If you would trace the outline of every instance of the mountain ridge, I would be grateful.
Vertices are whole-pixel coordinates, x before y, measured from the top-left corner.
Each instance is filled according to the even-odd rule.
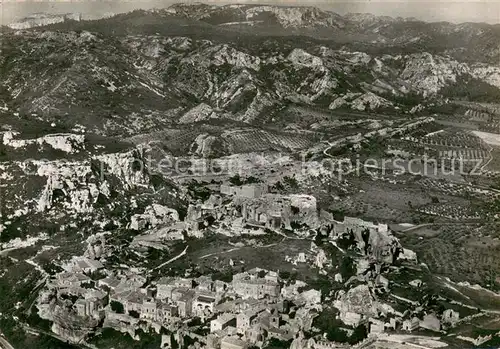
[[[450,55],[454,58],[463,61],[486,62],[497,66],[500,61],[500,25],[469,23],[455,24],[448,22],[427,22],[410,18],[405,19],[367,14],[347,14],[343,16],[331,11],[327,11],[314,7],[266,6],[252,4],[230,5],[221,6],[201,4],[175,4],[167,8],[148,10],[137,10],[98,20],[85,20],[80,22],[66,21],[43,27],[55,30],[81,30],[106,32],[115,35],[146,34],[159,34],[167,36],[188,36],[209,39],[214,36],[219,36],[222,40],[248,38],[259,36],[284,37],[302,37],[326,42],[332,44],[348,45],[361,51],[370,50],[401,50],[401,52],[416,52],[425,51],[438,54]]]

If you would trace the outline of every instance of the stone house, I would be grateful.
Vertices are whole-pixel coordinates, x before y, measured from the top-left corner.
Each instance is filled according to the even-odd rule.
[[[416,317],[411,318],[413,319],[408,319],[403,321],[402,326],[402,330],[405,331],[411,332],[418,329],[418,328],[420,324],[420,320]]]
[[[148,299],[149,300],[144,300],[142,310],[141,308],[140,316],[142,319],[146,319],[157,322],[164,323],[173,318],[177,316],[178,312],[177,307],[165,303],[158,300]]]
[[[198,294],[200,295],[196,295],[193,301],[192,306],[192,314],[198,316],[203,316],[208,310],[208,312],[213,314],[216,303],[216,297],[211,295],[205,294]]]
[[[237,337],[233,336],[227,336],[223,338],[222,337],[220,349],[247,349],[248,345]]]
[[[256,319],[258,314],[261,311],[258,309],[251,309],[239,313],[237,314],[237,318],[236,325],[238,333],[245,333],[246,330],[250,328],[252,324],[254,319]]]
[[[264,270],[259,270],[255,269],[248,272],[235,275],[232,282],[233,291],[238,295],[244,299],[250,298],[259,299],[266,297],[277,298],[280,294],[280,287],[277,281],[277,276],[271,275],[268,272],[264,277],[260,277],[259,273]]]
[[[76,272],[84,273],[88,274],[93,273],[104,268],[104,266],[99,261],[92,259],[91,259],[84,257],[77,257],[79,258],[74,258],[71,262],[71,271]]]
[[[103,279],[99,280],[98,279],[97,285],[98,283],[98,287],[102,288],[106,287],[110,290],[116,290],[116,289],[120,284],[121,282],[122,281],[114,276],[109,276]]]
[[[78,316],[84,317],[88,316],[99,317],[100,312],[103,310],[107,303],[107,295],[103,292],[101,292],[96,290],[92,290],[84,295],[85,299],[79,299],[75,302],[74,307]]]
[[[158,280],[156,284],[157,290],[157,298],[160,299],[167,299],[167,298],[176,300],[173,294],[175,289],[183,289],[187,290],[193,288],[193,283],[191,279],[178,278],[168,277],[163,277]]]
[[[214,282],[211,278],[210,276],[202,276],[196,279],[197,284],[196,289],[198,291],[214,292],[215,286]]]
[[[443,312],[442,319],[443,323],[453,325],[458,322],[460,318],[459,313],[451,309],[448,309]]]
[[[190,290],[184,292],[180,298],[178,298],[176,302],[178,309],[179,316],[182,318],[190,317],[192,315],[193,299],[195,295],[194,291]]]
[[[423,319],[420,323],[420,327],[423,328],[433,331],[437,331],[436,332],[440,331],[441,327],[440,321],[435,314],[426,314]]]
[[[92,281],[89,277],[82,273],[63,272],[58,274],[57,275],[56,277],[57,287],[61,288],[66,287],[80,287],[84,284],[88,284]]]
[[[216,332],[221,331],[230,326],[236,326],[236,319],[235,315],[226,313],[219,316],[215,319],[211,321],[210,326],[210,332],[212,333]]]
[[[255,345],[259,343],[262,343],[267,337],[267,331],[259,324],[254,324],[244,332],[244,336],[245,340],[246,341],[253,345]]]
[[[384,332],[385,328],[385,326],[384,322],[376,319],[370,319],[369,330],[370,334],[379,334]]]
[[[294,332],[288,330],[283,328],[271,327],[270,327],[267,332],[268,332],[268,337],[277,339],[283,341],[287,341],[293,338],[294,336]]]

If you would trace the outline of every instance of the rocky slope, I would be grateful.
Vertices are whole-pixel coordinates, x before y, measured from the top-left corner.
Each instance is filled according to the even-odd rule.
[[[440,54],[430,52],[396,54],[364,52],[347,47],[339,48],[326,42],[302,41],[277,37],[255,37],[251,40],[221,42],[221,37],[213,34],[211,40],[187,36],[171,36],[138,34],[114,35],[100,30],[104,24],[112,26],[119,16],[98,21],[65,23],[63,27],[6,33],[0,37],[1,45],[0,69],[4,78],[1,83],[0,103],[7,112],[40,117],[49,122],[58,121],[70,129],[80,124],[96,134],[131,135],[177,123],[190,123],[209,119],[226,118],[257,124],[269,122],[275,111],[290,102],[324,107],[363,110],[387,109],[409,111],[422,101],[442,99],[441,91],[448,87],[446,98],[453,97],[453,86],[460,80],[473,80],[493,89],[500,87],[500,67],[486,63],[470,63],[452,58],[444,52]],[[285,30],[312,26],[349,26],[333,15],[327,16],[318,9],[304,8],[183,6],[179,5],[157,13],[132,13],[126,18],[140,20],[146,15],[155,20],[154,29],[170,20],[170,16],[195,18],[198,22],[215,22],[214,11],[243,11],[246,16],[272,13]],[[367,19],[351,16],[363,26]],[[402,22],[383,18],[378,21]]]
[[[71,20],[76,21],[81,21],[81,15],[77,13],[73,13],[58,15],[53,15],[42,13],[36,13],[22,19],[17,22],[12,23],[8,25],[9,28],[16,29],[27,29],[42,26],[51,25],[49,24],[59,23]]]
[[[422,44],[441,34],[468,44],[483,45],[479,37],[496,35],[494,26],[437,24],[425,26],[413,19],[397,19],[356,14],[343,16],[309,7],[176,5],[163,10],[134,12],[95,21],[69,21],[27,30],[5,30],[0,37],[0,114],[3,122],[0,148],[1,184],[4,189],[3,217],[15,221],[8,224],[2,239],[19,235],[16,225],[23,217],[61,210],[68,214],[94,213],[118,196],[115,206],[132,204],[119,195],[127,193],[156,193],[159,185],[166,185],[163,199],[182,205],[180,197],[164,182],[140,171],[123,172],[127,162],[133,161],[145,143],[158,142],[149,146],[161,156],[168,154],[210,157],[265,150],[294,151],[311,147],[316,140],[307,130],[282,130],[277,115],[288,105],[303,105],[326,110],[348,109],[363,112],[386,110],[392,113],[425,112],[426,103],[441,102],[454,96],[454,88],[465,80],[498,92],[500,85],[500,67],[491,63],[471,62],[452,55],[445,47]],[[301,37],[299,41],[295,35],[315,35],[326,31],[359,36],[350,43],[339,47],[338,42]],[[94,163],[103,164],[110,177],[102,178]],[[434,34],[427,33],[417,40],[410,38],[418,31],[429,31],[431,27]],[[411,46],[418,42],[425,49],[415,54]],[[494,55],[495,45],[490,45],[486,55]],[[452,46],[472,53],[470,46]],[[365,46],[368,33],[374,43]],[[284,36],[268,36],[269,31]]]
[[[274,34],[278,33],[306,35],[323,38],[329,40],[337,40],[345,43],[353,40],[377,45],[392,46],[405,45],[408,49],[426,46],[428,49],[445,51],[478,60],[490,60],[497,63],[500,51],[499,41],[500,33],[498,26],[476,23],[453,24],[448,22],[426,23],[413,18],[393,18],[386,16],[379,16],[363,13],[351,13],[341,16],[333,12],[311,7],[283,7],[275,6],[241,5],[212,6],[200,4],[177,4],[163,11],[171,15],[193,19],[219,26],[242,30],[260,31],[264,33]]]

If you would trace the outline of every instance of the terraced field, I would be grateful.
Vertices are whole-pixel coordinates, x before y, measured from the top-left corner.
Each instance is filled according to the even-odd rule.
[[[307,148],[319,141],[319,137],[312,133],[300,132],[283,132],[261,129],[250,127],[226,127],[223,125],[200,124],[192,127],[186,127],[159,132],[136,136],[128,140],[135,144],[147,143],[160,145],[166,151],[176,156],[184,156],[188,154],[193,143],[200,134],[207,134],[216,137],[218,146],[221,148],[218,153],[225,155],[273,150],[286,152],[295,151]]]
[[[452,196],[472,198],[475,198],[482,201],[486,201],[498,199],[500,195],[497,191],[489,189],[475,187],[468,184],[454,183],[448,183],[433,179],[429,178],[423,178],[418,181],[421,186],[437,192]]]
[[[483,282],[487,280],[493,280],[500,275],[500,260],[498,256],[500,252],[500,242],[497,237],[484,235],[485,230],[474,224],[452,224],[433,228],[429,227],[415,230],[400,237],[403,244],[416,252],[421,262],[426,263],[432,272],[447,276],[456,281]],[[493,232],[500,227],[498,226],[488,226],[486,231]]]
[[[492,122],[482,124],[479,126],[479,130],[482,131],[491,133],[500,134],[500,121],[497,120]]]
[[[257,152],[271,149],[282,150],[295,150],[304,149],[313,144],[313,141],[308,137],[297,134],[285,134],[273,133],[263,130],[252,129],[248,130],[238,130],[226,132],[222,135],[223,139],[229,144],[230,153],[238,153]]]

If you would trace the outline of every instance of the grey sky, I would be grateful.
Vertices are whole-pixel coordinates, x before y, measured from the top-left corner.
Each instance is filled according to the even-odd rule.
[[[335,0],[269,0],[265,1],[253,0],[236,0],[232,1],[220,0],[207,0],[202,2],[217,4],[238,3],[260,3],[290,5],[307,5],[316,6],[343,14],[349,12],[368,12],[378,15],[383,15],[409,17],[414,17],[428,21],[475,22],[500,23],[500,0],[464,0],[460,1],[442,0],[427,1],[421,0],[348,0],[339,1]],[[0,16],[2,24],[7,24],[34,12],[64,13],[71,12],[80,12],[86,17],[93,17],[108,13],[126,12],[138,8],[156,8],[166,7],[177,1],[169,0],[120,0],[54,0],[50,1],[10,0],[0,0]]]

